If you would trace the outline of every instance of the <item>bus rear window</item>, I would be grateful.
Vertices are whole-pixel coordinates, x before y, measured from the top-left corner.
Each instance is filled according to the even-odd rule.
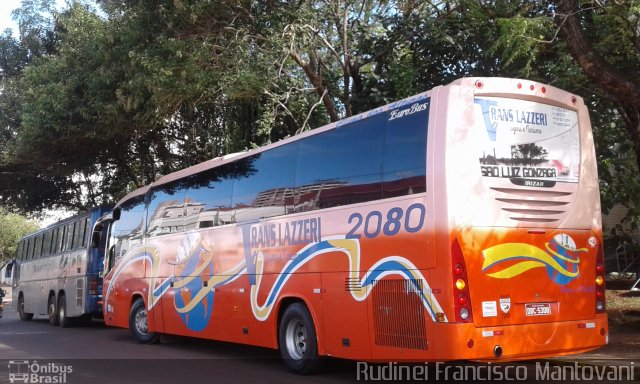
[[[485,140],[481,143],[479,157],[481,175],[485,177],[509,178],[514,184],[525,186],[552,187],[557,182],[578,182],[580,167],[579,135],[577,113],[571,110],[546,104],[514,99],[491,97],[477,97],[474,104],[476,126],[483,131]]]

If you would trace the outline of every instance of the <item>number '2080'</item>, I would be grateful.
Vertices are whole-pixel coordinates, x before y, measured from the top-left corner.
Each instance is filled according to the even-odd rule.
[[[387,236],[393,236],[399,233],[403,230],[409,233],[415,233],[419,231],[423,228],[426,214],[426,210],[423,204],[416,203],[411,205],[404,210],[403,208],[395,207],[388,210],[385,215],[379,211],[371,211],[364,218],[362,214],[356,212],[349,216],[348,223],[352,225],[351,229],[346,235],[346,239],[357,239],[361,238],[361,231],[366,238],[375,238],[381,233]]]

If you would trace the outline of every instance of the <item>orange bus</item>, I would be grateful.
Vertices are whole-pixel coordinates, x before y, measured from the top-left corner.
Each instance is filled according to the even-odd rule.
[[[608,330],[605,308],[602,236],[596,158],[588,113],[582,98],[550,86],[524,80],[497,78],[465,78],[374,110],[247,152],[214,159],[169,175],[124,197],[101,223],[110,227],[105,269],[104,319],[107,325],[129,328],[139,343],[154,343],[161,333],[198,337],[279,349],[287,368],[303,374],[319,369],[325,356],[367,361],[515,360],[582,352],[607,344]]]

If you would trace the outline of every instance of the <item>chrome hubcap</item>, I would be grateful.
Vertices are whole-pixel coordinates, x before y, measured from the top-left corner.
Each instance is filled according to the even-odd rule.
[[[147,313],[146,309],[140,309],[135,315],[135,326],[138,332],[142,335],[147,335],[148,331]]]
[[[307,346],[307,330],[303,323],[300,319],[293,319],[287,326],[285,333],[285,337],[287,350],[292,359],[297,360],[301,360],[306,352]]]

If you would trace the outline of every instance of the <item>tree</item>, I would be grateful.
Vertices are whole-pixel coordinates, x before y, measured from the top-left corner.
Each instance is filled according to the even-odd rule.
[[[0,197],[4,203],[27,211],[60,205],[76,210],[119,199],[126,192],[156,180],[159,176],[217,156],[269,143],[446,83],[463,76],[523,77],[557,86],[585,97],[594,124],[604,208],[626,200],[640,207],[638,175],[634,92],[639,66],[637,5],[627,2],[465,0],[425,1],[405,0],[267,0],[230,2],[222,0],[98,1],[100,12],[83,2],[72,2],[61,12],[48,13],[52,1],[27,0],[16,14],[21,24],[20,39],[7,34],[0,36],[2,91],[0,99]],[[610,75],[604,84],[587,70],[598,64],[597,58],[629,78],[625,84],[614,83]],[[581,57],[574,45],[591,51]],[[631,87],[618,95],[619,85]]]
[[[638,17],[640,6],[631,2],[612,2],[589,4],[580,3],[576,0],[557,0],[558,13],[555,18],[567,48],[586,76],[611,100],[618,104],[637,154],[636,159],[640,163],[640,80],[638,76],[640,69],[640,21]],[[590,27],[594,31],[589,35],[585,29]]]
[[[27,234],[35,231],[38,229],[38,225],[34,222],[20,215],[10,212],[5,209],[0,207],[0,264],[14,257],[20,239]]]
[[[590,111],[598,159],[602,203],[605,211],[617,203],[631,207],[630,218],[635,221],[640,221],[640,179],[638,170],[640,165],[640,119],[639,108],[640,49],[639,6],[633,2],[554,0],[541,2],[523,1],[514,4],[518,11],[511,15],[504,15],[496,20],[500,29],[493,50],[503,61],[503,65],[515,72],[520,77],[527,77],[548,83],[583,96]]]
[[[547,160],[548,153],[546,149],[534,143],[530,143],[526,144],[520,144],[515,147],[514,159],[516,159],[523,165],[533,165],[538,164]]]

